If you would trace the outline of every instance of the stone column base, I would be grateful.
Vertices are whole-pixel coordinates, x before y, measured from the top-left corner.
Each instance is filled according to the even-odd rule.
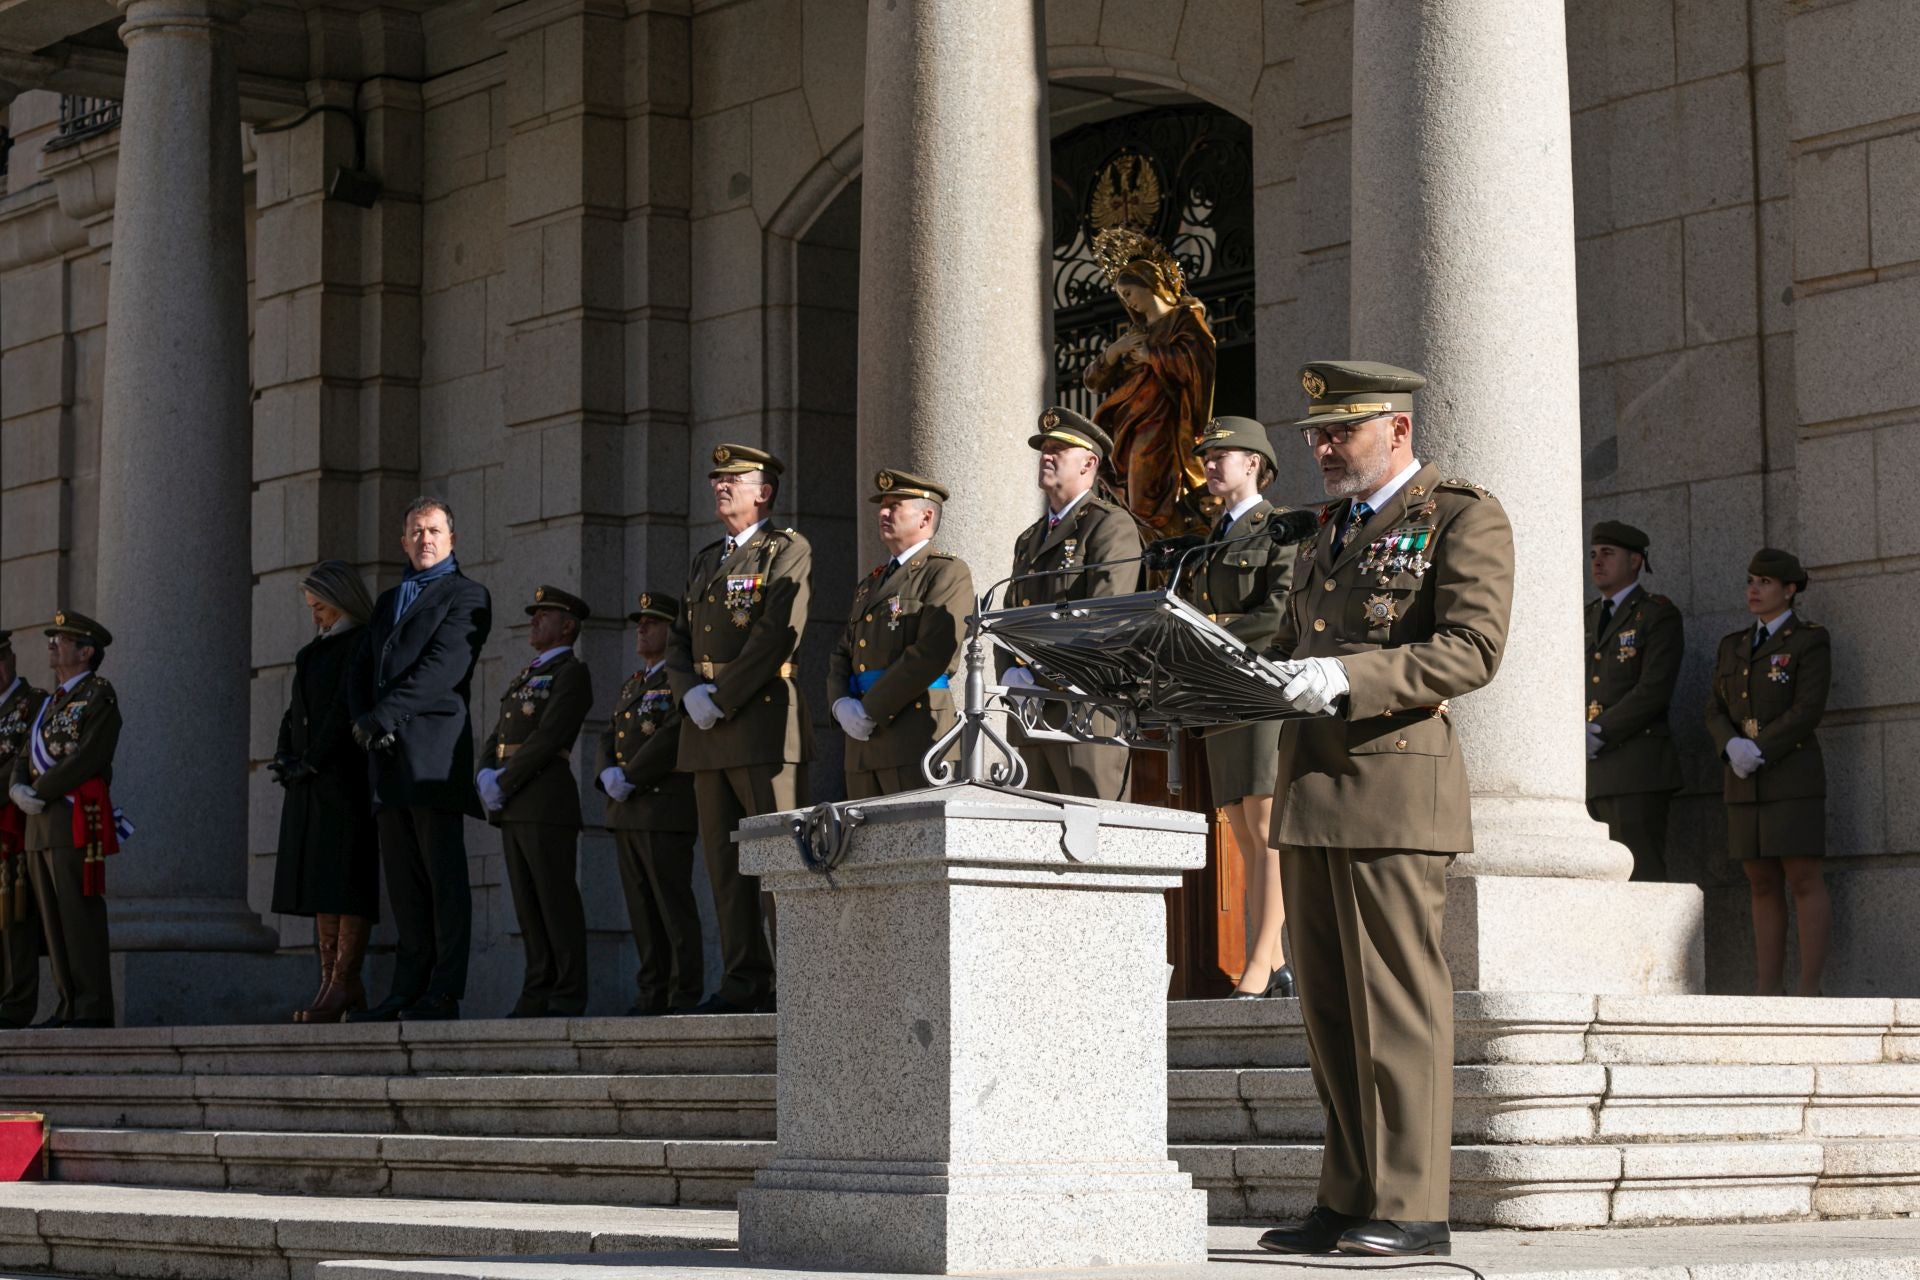
[[[1456,991],[1568,992],[1611,995],[1700,993],[1705,991],[1704,897],[1697,886],[1561,878],[1465,875],[1450,877],[1443,944]]]
[[[1206,1194],[1169,1160],[1158,1172],[1128,1169],[1101,1176],[1082,1168],[1023,1177],[987,1172],[970,1175],[940,1164],[798,1161],[776,1161],[739,1195],[741,1249],[749,1259],[777,1251],[781,1265],[931,1274],[1101,1266],[1119,1256],[1132,1265],[1190,1264],[1206,1250]]]

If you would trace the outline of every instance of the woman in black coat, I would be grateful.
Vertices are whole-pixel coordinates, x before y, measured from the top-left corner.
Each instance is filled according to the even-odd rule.
[[[366,1005],[360,970],[379,901],[378,845],[366,756],[352,741],[348,687],[366,644],[371,602],[357,572],[343,561],[327,561],[318,566],[301,584],[318,635],[297,653],[290,704],[283,718],[272,772],[285,789],[272,906],[275,913],[313,917],[321,975],[320,989],[310,1006],[294,1013],[294,1021],[334,1022]]]

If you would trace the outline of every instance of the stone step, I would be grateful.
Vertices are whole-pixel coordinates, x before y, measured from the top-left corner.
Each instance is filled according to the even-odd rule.
[[[129,1074],[0,1076],[0,1108],[39,1110],[64,1127],[497,1137],[623,1137],[661,1140],[774,1138],[775,1076],[764,1074],[649,1075],[275,1076]],[[1828,1065],[1468,1064],[1455,1068],[1455,1139],[1475,1143],[1571,1143],[1728,1138],[1920,1137],[1920,1062]],[[1168,1076],[1170,1140],[1177,1142],[1312,1140],[1322,1132],[1318,1099],[1307,1067],[1172,1070]]]
[[[50,1141],[53,1177],[59,1181],[366,1197],[436,1197],[530,1203],[732,1207],[735,1194],[751,1183],[754,1173],[773,1157],[774,1143],[763,1140],[666,1141],[634,1138],[522,1137],[104,1128],[54,1128]]]
[[[376,1259],[398,1260],[633,1253],[640,1250],[716,1248],[734,1243],[734,1216],[730,1211],[532,1204],[515,1206],[510,1214],[493,1202],[270,1195],[62,1183],[0,1183],[0,1268],[109,1280],[308,1280],[321,1260]]]

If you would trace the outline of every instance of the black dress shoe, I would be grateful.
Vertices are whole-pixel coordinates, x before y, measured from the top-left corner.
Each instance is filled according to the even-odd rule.
[[[666,1004],[659,1004],[643,1003],[636,1001],[626,1012],[626,1016],[633,1017],[654,1017],[666,1015],[670,1012],[679,1013],[690,1011],[683,1008],[670,1009]]]
[[[1226,998],[1237,1000],[1256,1000],[1266,998],[1274,993],[1274,984],[1277,980],[1280,970],[1270,971],[1268,981],[1261,989],[1249,991],[1237,988]],[[1247,975],[1243,973],[1242,980],[1244,981]]]
[[[31,1029],[59,1029],[68,1025],[67,1020],[56,1017],[50,1017],[40,1022],[32,1024]]]
[[[401,1022],[458,1020],[460,1016],[458,1001],[449,996],[427,995],[414,1002],[398,1014]]]
[[[738,1005],[716,994],[683,1012],[699,1015],[746,1014],[767,1011],[758,1005]]]
[[[1337,1246],[1341,1253],[1393,1257],[1432,1255],[1450,1256],[1450,1228],[1448,1222],[1398,1222],[1376,1220],[1352,1227],[1341,1234]]]
[[[1292,998],[1296,996],[1296,981],[1290,963],[1285,963],[1275,971],[1265,993],[1266,997]]]
[[[1359,1217],[1340,1213],[1324,1206],[1316,1206],[1304,1220],[1283,1225],[1265,1232],[1257,1242],[1261,1248],[1272,1252],[1296,1254],[1326,1254],[1335,1252],[1344,1231],[1363,1222]]]
[[[350,1012],[343,1016],[342,1021],[349,1023],[380,1023],[397,1021],[403,1011],[414,1002],[414,997],[394,995],[379,1004],[366,1009]]]

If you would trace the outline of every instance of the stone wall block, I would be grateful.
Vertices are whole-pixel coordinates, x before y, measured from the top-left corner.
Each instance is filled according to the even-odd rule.
[[[1920,260],[1920,131],[1873,140],[1868,147],[1868,162],[1871,221],[1872,265],[1880,267]]]
[[[471,376],[423,386],[420,391],[420,442],[418,468],[422,475],[446,474],[463,457],[470,463],[474,458],[495,459],[502,457],[505,440],[505,369],[491,368]]]
[[[1575,234],[1578,240],[1584,241],[1613,229],[1612,203],[1613,185],[1611,162],[1613,143],[1611,109],[1602,104],[1571,116],[1574,196]],[[1627,163],[1637,163],[1637,159],[1629,155]]]
[[[413,104],[375,107],[364,112],[365,150],[364,162],[367,168],[383,184],[383,201],[412,204],[424,191],[425,155],[424,112]]]
[[[1752,106],[1747,75],[1740,71],[1678,87],[1684,205],[1685,212],[1749,203],[1754,197]]]
[[[361,231],[362,276],[376,281],[387,289],[417,290],[421,286],[424,263],[422,232],[424,210],[418,202],[402,198],[384,198],[362,216]]]
[[[1606,88],[1612,95],[1625,96],[1666,87],[1675,83],[1676,61],[1675,0],[1598,0],[1598,5],[1606,11],[1608,54]]]
[[[543,117],[547,112],[545,83],[546,63],[544,43],[539,32],[529,32],[505,40],[506,71],[503,78],[505,123],[510,127],[517,127]]]
[[[585,158],[584,124],[582,118],[571,118],[544,125],[517,128],[506,143],[508,165],[506,215],[508,223],[517,225],[577,207],[582,198]]]
[[[1747,474],[1697,481],[1689,485],[1688,506],[1689,560],[1693,575],[1693,600],[1709,601],[1721,598],[1744,569],[1754,550],[1765,544],[1763,478],[1757,469]],[[1664,592],[1675,575],[1668,573],[1664,556],[1656,556],[1662,571],[1657,575]],[[1704,643],[1706,638],[1695,636],[1694,643]]]
[[[1289,181],[1256,188],[1254,194],[1256,257],[1255,304],[1271,304],[1297,297],[1299,288],[1298,256],[1292,247],[1298,237],[1299,212],[1296,199],[1298,183]]]
[[[1795,158],[1793,168],[1792,220],[1795,238],[1794,276],[1802,281],[1864,269],[1870,262],[1870,209],[1867,175],[1868,148],[1865,143],[1805,153]]]
[[[0,280],[0,351],[6,351],[26,343],[60,335],[66,331],[68,291],[67,270],[64,261],[56,260],[31,269],[16,272]]]
[[[759,410],[765,342],[759,313],[744,311],[690,325],[691,411],[695,422],[709,422],[755,413]],[[707,448],[721,441],[717,438],[706,443]]]
[[[423,383],[435,383],[480,372],[487,367],[487,289],[485,280],[473,280],[454,288],[426,295],[422,300],[424,344],[421,372]]]
[[[503,90],[473,92],[452,100],[436,103],[422,115],[422,191],[429,199],[484,179],[487,152],[495,140],[492,128],[492,98]]]
[[[10,419],[0,426],[0,477],[8,487],[37,483],[62,478],[65,469],[63,444],[70,428],[66,413],[57,406]],[[0,544],[9,553],[13,549]]]
[[[420,440],[421,400],[418,389],[410,385],[379,380],[358,388],[358,451],[352,470],[361,472],[385,469],[411,471],[418,466]]]
[[[1767,200],[1758,205],[1760,269],[1759,299],[1762,331],[1770,335],[1790,334],[1793,327],[1793,238],[1792,205],[1787,199]]]
[[[1640,488],[1725,475],[1728,459],[1759,456],[1761,429],[1757,339],[1744,339],[1618,363],[1616,367],[1617,436],[1620,462],[1619,483],[1622,488]],[[1719,424],[1712,433],[1697,430],[1699,422]]]
[[[678,319],[640,319],[626,325],[625,344],[626,409],[630,413],[650,412],[683,418],[690,396],[690,336],[687,324]]]
[[[289,481],[278,479],[258,486],[253,493],[250,507],[252,566],[257,575],[287,568],[288,563],[285,553],[285,525],[287,513],[287,492]]]
[[[1794,391],[1794,334],[1789,331],[1764,338],[1763,403],[1766,424],[1767,458],[1769,470],[1792,467],[1797,453],[1799,420]]]
[[[1881,727],[1883,731],[1886,807],[1886,835],[1888,849],[1905,852],[1920,848],[1920,720],[1907,718],[1884,722]]]
[[[1834,856],[1855,856],[1891,852],[1886,841],[1886,795],[1882,726],[1876,723],[1840,725],[1830,723],[1819,728],[1819,736],[1827,767],[1827,854]],[[1848,704],[1846,671],[1848,663],[1836,645],[1835,682],[1829,701],[1830,708]]]
[[[585,424],[578,419],[548,424],[539,430],[541,459],[539,503],[542,516],[551,519],[575,516],[590,509],[585,497],[585,460],[583,456]]]
[[[1848,512],[1848,519],[1820,518],[1801,521],[1802,541],[1797,553],[1808,567],[1869,560],[1877,556],[1877,514],[1861,508],[1874,496],[1874,432],[1850,431],[1802,435],[1796,457],[1797,482],[1802,511],[1814,514]]]
[[[753,159],[753,106],[743,105],[733,109],[695,118],[690,124],[693,186],[690,214],[697,219],[718,212],[744,207],[751,202]]]
[[[1613,366],[1605,364],[1583,366],[1580,373],[1582,472],[1588,495],[1610,491],[1618,466],[1615,376]]]
[[[288,295],[277,295],[260,299],[253,308],[252,381],[255,386],[276,384],[287,380],[288,347],[293,299]]]
[[[1798,518],[1797,473],[1794,468],[1770,470],[1765,477],[1766,509],[1766,528],[1765,545],[1788,548],[1798,546]]]
[[[1291,59],[1270,65],[1263,70],[1253,97],[1253,181],[1257,187],[1295,179],[1298,160],[1298,140],[1294,124],[1296,116],[1296,62]]]
[[[1684,226],[1684,270],[1687,337],[1690,342],[1715,342],[1758,332],[1758,310],[1755,294],[1756,227],[1753,206],[1743,205],[1687,217]]]
[[[1675,68],[1678,81],[1694,80],[1730,71],[1744,70],[1748,60],[1748,0],[1673,0],[1672,26],[1675,44]]]
[[[799,87],[802,76],[801,0],[745,0],[741,3],[697,13],[692,20],[692,112],[698,116]]]
[[[654,531],[655,538],[679,531],[678,521],[687,515],[690,470],[688,432],[683,422],[642,420],[628,423],[615,434],[626,465],[617,469],[625,487],[623,502],[625,511],[644,512],[662,523],[645,525]],[[644,553],[628,563],[643,566],[651,563]],[[677,571],[684,575],[684,560]]]
[[[1173,53],[1183,73],[1193,84],[1206,86],[1221,105],[1240,113],[1252,99],[1266,59],[1262,30],[1262,0],[1207,0],[1187,6]]]
[[[1785,42],[1786,19],[1789,7],[1774,0],[1749,0],[1750,43],[1753,61],[1757,66],[1782,63],[1786,57]]]
[[[494,180],[463,188],[428,203],[423,214],[422,242],[424,253],[421,287],[432,292],[498,273],[503,269],[502,254],[505,237],[506,180]]]
[[[580,411],[618,413],[624,402],[624,390],[621,378],[622,328],[614,322],[575,319],[517,330],[512,338],[510,364],[514,374],[507,381],[507,422],[530,422]]]
[[[290,568],[286,571],[266,574],[257,579],[251,589],[252,614],[251,661],[255,667],[271,668],[290,663],[299,649],[313,638],[312,620],[297,589],[300,572]],[[249,745],[254,758],[269,758],[258,753],[259,744],[256,740]],[[268,811],[278,814],[276,805]]]
[[[751,195],[753,208],[762,225],[767,225],[798,184],[818,164],[822,154],[805,93],[796,91],[756,101],[751,108]]]
[[[1564,14],[1568,62],[1570,108],[1577,113],[1605,102],[1611,96],[1609,74],[1611,55],[1607,0],[1566,0]]]
[[[34,411],[72,404],[74,389],[74,362],[71,342],[62,335],[20,345],[0,356],[0,418],[11,419]]]
[[[1602,235],[1577,242],[1575,259],[1580,359],[1584,369],[1614,359],[1614,291],[1613,264],[1616,248],[1616,236]]]
[[[624,223],[624,245],[621,259],[625,275],[627,305],[684,311],[690,304],[690,256],[691,226],[684,217],[662,215],[636,217]]]
[[[362,376],[399,379],[415,383],[421,376],[423,299],[414,293],[390,292],[353,300],[359,313],[358,347]]]
[[[256,221],[254,291],[256,296],[270,296],[320,282],[323,278],[324,225],[325,207],[317,198],[290,201],[261,213]]]
[[[630,120],[626,128],[628,207],[656,207],[663,210],[685,211],[692,204],[692,124],[683,117],[652,115]],[[735,167],[729,174],[747,170]]]
[[[255,158],[254,184],[256,209],[265,210],[285,201],[289,196],[288,153],[288,139],[286,133],[262,134],[253,133],[250,138]]]
[[[1182,0],[1106,0],[1102,6],[1099,43],[1108,47],[1158,54],[1172,48],[1183,27],[1188,12],[1205,7]]]
[[[1351,185],[1351,134],[1343,128],[1307,137],[1301,144],[1298,186],[1298,249],[1303,252],[1347,243],[1350,235]]]
[[[33,484],[12,486],[6,490],[4,503],[0,503],[0,546],[4,546],[9,557],[8,572],[12,572],[13,559],[66,550],[69,540],[71,498],[69,488],[58,479]]]
[[[1786,56],[1792,104],[1791,136],[1797,140],[1920,113],[1920,78],[1912,74],[1912,51],[1920,45],[1920,7],[1903,0],[1855,0],[1848,4],[1813,7],[1792,5],[1786,27]]]
[[[1103,0],[1048,0],[1046,7],[1046,34],[1049,45],[1093,45],[1098,43]],[[809,5],[806,16],[811,17],[816,6]],[[841,9],[852,8],[840,4]]]
[[[1343,250],[1317,254],[1301,262],[1300,298],[1310,304],[1303,308],[1300,335],[1301,347],[1308,360],[1330,358],[1326,353],[1349,350],[1350,325],[1351,262],[1348,253]],[[1288,379],[1290,386],[1298,386],[1297,370]]]
[[[318,466],[329,471],[352,471],[358,468],[360,456],[360,407],[361,389],[353,383],[321,382],[318,395],[319,417],[317,426]]]
[[[1611,126],[1609,153],[1624,160],[1610,165],[1612,220],[1614,227],[1629,227],[1667,218],[1679,212],[1682,204],[1680,114],[1676,91],[1663,90],[1613,103],[1608,113]]]
[[[503,304],[502,317],[508,325],[523,323],[546,314],[542,302],[545,255],[544,248],[545,226],[537,224],[508,230],[505,251],[506,269],[498,291]]]
[[[684,15],[656,7],[634,15],[626,24],[623,45],[626,69],[626,101],[631,105],[648,107],[652,112],[685,112],[691,99],[690,64],[690,23]]]
[[[105,325],[109,276],[107,255],[103,252],[67,260],[68,284],[68,332],[77,335]]]
[[[1297,23],[1296,64],[1311,71],[1298,78],[1296,95],[1297,123],[1304,126],[1348,118],[1352,110],[1352,51],[1353,17],[1351,4],[1335,4],[1300,12]]]
[[[1754,68],[1753,74],[1754,124],[1758,146],[1757,162],[1758,196],[1762,199],[1780,198],[1789,195],[1791,157],[1788,138],[1787,82],[1784,66],[1776,64]]]
[[[1874,440],[1874,481],[1878,499],[1878,554],[1884,558],[1920,555],[1920,530],[1906,508],[1912,494],[1920,491],[1920,429],[1911,424],[1881,429],[1872,433]]]
[[[801,21],[802,33],[803,83],[811,116],[823,146],[829,151],[862,128],[866,42],[866,7],[837,0],[803,0]],[[1049,5],[1049,28],[1057,19],[1072,29],[1088,29],[1097,24],[1099,0],[1080,4],[1080,14],[1064,12],[1060,3]]]
[[[1920,404],[1920,362],[1913,359],[1913,317],[1920,314],[1920,274],[1884,280],[1869,286],[1823,292],[1795,300],[1795,374],[1801,424],[1808,425],[1859,415],[1905,410]],[[1804,242],[1796,213],[1796,237]]]
[[[64,557],[55,551],[32,555],[16,554],[10,545],[4,573],[0,573],[0,625],[10,629],[46,622],[66,602],[62,561]]]
[[[1686,346],[1689,336],[1683,296],[1684,240],[1682,225],[1676,221],[1666,221],[1620,231],[1611,236],[1607,278],[1610,320],[1610,353],[1616,358],[1642,356]]]
[[[692,300],[690,318],[695,322],[736,313],[762,303],[763,232],[751,209],[742,209],[696,220],[691,225],[691,275],[700,285]]]

